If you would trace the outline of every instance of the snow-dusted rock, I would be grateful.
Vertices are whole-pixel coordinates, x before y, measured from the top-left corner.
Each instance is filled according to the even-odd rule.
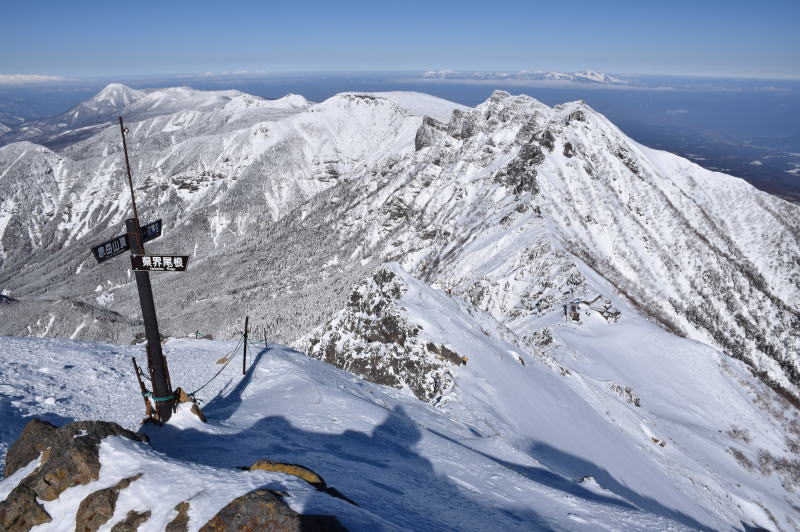
[[[428,332],[426,326],[410,314],[404,304],[408,299],[420,297],[419,288],[428,292],[427,287],[413,280],[397,264],[389,264],[378,268],[352,291],[346,308],[334,315],[332,319],[296,344],[299,350],[375,383],[400,388],[408,388],[420,399],[427,401],[441,400],[443,395],[454,385],[450,368],[466,363],[462,355],[447,347],[448,337]]]

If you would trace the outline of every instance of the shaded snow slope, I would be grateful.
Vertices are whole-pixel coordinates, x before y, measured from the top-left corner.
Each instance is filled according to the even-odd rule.
[[[287,492],[287,503],[300,512],[335,514],[350,530],[445,530],[530,529],[589,530],[604,528],[634,530],[685,529],[680,523],[638,509],[630,502],[588,480],[581,482],[557,474],[501,438],[483,435],[469,425],[413,398],[410,394],[374,385],[294,351],[272,345],[255,351],[248,374],[243,378],[234,363],[204,393],[209,424],[203,424],[186,412],[179,412],[166,427],[145,427],[156,452],[112,437],[101,445],[101,481],[69,489],[45,507],[54,515],[65,516],[42,530],[70,530],[70,515],[84,495],[140,471],[145,475],[121,493],[117,513],[122,516],[127,509],[152,510],[151,521],[142,530],[155,530],[174,516],[173,507],[188,496],[192,504],[190,529],[194,530],[232,497],[260,485]],[[135,428],[141,402],[128,366],[130,354],[141,356],[141,348],[50,340],[5,338],[1,341],[3,375],[10,375],[3,389],[3,426],[20,425],[22,415],[49,413],[51,417],[104,417]],[[216,367],[214,362],[233,343],[179,340],[165,345],[173,378],[190,389],[206,379]],[[234,468],[263,458],[302,464],[317,471],[328,483],[359,504],[358,509],[315,491],[297,479],[274,473],[238,471]],[[108,396],[111,401],[96,401],[97,396]],[[25,387],[24,399],[14,395]],[[0,493],[7,491],[0,481]]]

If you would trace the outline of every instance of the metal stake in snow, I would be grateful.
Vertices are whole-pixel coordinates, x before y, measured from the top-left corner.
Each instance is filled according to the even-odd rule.
[[[148,363],[153,389],[153,399],[155,404],[157,419],[161,422],[166,422],[171,417],[175,400],[169,377],[167,362],[162,352],[156,313],[148,271],[134,271],[141,306],[146,338],[147,342],[146,347]],[[145,255],[134,191],[125,135],[127,131],[123,124],[123,118],[119,117],[120,128],[134,215],[133,219],[126,219],[127,238],[132,254],[137,255]]]
[[[248,332],[248,328],[249,316],[246,316],[245,322],[244,335],[244,347],[243,356],[242,369],[243,375],[246,375],[246,366],[247,354]]]

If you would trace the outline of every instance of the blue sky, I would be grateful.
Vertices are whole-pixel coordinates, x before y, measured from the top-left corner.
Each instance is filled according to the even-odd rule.
[[[489,2],[402,1],[346,2],[206,2],[202,1],[122,2],[7,0],[0,4],[0,74],[36,74],[67,77],[158,75],[234,71],[387,71],[449,68],[463,70],[594,70],[625,74],[677,74],[709,76],[800,78],[800,0],[776,1],[604,1]]]

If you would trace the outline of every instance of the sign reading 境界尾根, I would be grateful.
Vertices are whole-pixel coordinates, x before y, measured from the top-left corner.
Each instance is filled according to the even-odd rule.
[[[133,271],[185,271],[188,264],[189,256],[161,255],[131,255],[131,262]]]

